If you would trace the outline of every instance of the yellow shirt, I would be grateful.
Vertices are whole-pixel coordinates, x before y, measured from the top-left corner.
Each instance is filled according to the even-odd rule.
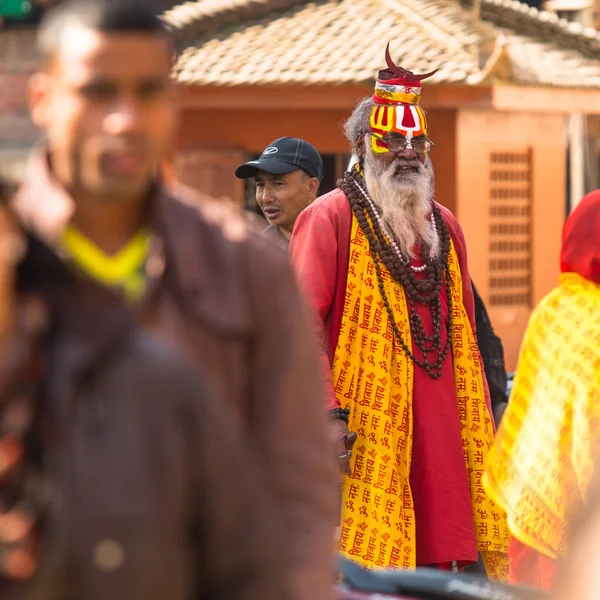
[[[113,255],[108,255],[97,246],[77,229],[70,225],[63,234],[62,243],[64,248],[69,254],[78,268],[101,284],[121,291],[128,300],[133,301],[138,300],[144,292],[146,281],[144,269],[147,257],[149,233],[145,228],[140,230],[120,251]]]

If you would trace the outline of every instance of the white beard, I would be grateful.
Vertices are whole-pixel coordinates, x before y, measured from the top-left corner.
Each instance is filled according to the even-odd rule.
[[[388,165],[376,158],[369,148],[364,161],[364,176],[368,194],[380,212],[383,223],[396,237],[401,252],[411,259],[415,259],[415,245],[420,242],[424,251],[431,258],[437,257],[440,251],[439,240],[431,214],[433,193],[433,180],[431,174],[418,159],[410,160],[397,157]],[[419,170],[396,173],[397,168],[403,165],[413,167]]]

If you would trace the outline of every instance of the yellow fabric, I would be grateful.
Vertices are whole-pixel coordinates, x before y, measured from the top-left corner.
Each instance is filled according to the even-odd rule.
[[[143,292],[145,287],[144,265],[146,261],[149,234],[145,229],[138,232],[125,247],[116,254],[112,256],[106,254],[78,230],[71,225],[64,232],[62,242],[64,247],[77,265],[82,271],[105,286],[122,289],[126,297],[131,300],[139,298]]]
[[[414,365],[397,343],[379,291],[374,263],[364,234],[353,216],[347,290],[338,345],[333,362],[333,376],[336,394],[342,406],[351,408],[349,428],[359,434],[352,460],[353,475],[344,477],[340,534],[340,550],[343,555],[365,567],[390,567],[413,568],[416,563],[415,523],[413,501],[409,481],[412,446],[412,401]],[[482,483],[484,463],[493,441],[493,427],[485,401],[483,380],[477,344],[462,302],[462,281],[456,253],[453,246],[450,255],[451,285],[453,305],[452,350],[465,459],[473,501],[473,513],[478,541],[489,574],[493,579],[506,580],[508,576],[508,537],[505,516],[486,496]],[[385,290],[394,311],[395,321],[407,345],[411,348],[411,335],[406,298],[402,288],[382,265]]]
[[[548,295],[533,312],[523,341],[516,378],[508,407],[487,464],[484,482],[488,491],[506,511],[511,532],[520,542],[551,558],[557,558],[564,554],[567,535],[566,519],[572,510],[585,499],[599,437],[600,417],[600,287],[574,273],[561,275],[559,286]]]

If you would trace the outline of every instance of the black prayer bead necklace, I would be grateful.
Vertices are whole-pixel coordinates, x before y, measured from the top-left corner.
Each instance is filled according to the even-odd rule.
[[[414,364],[424,369],[432,379],[438,379],[441,375],[444,362],[451,348],[452,308],[451,279],[448,259],[450,251],[450,234],[445,221],[438,207],[432,202],[432,213],[434,226],[440,238],[440,252],[438,257],[431,259],[426,247],[420,246],[421,254],[425,264],[424,279],[417,279],[409,257],[397,254],[379,225],[379,216],[366,195],[364,180],[357,168],[345,174],[340,187],[349,200],[353,212],[368,241],[371,255],[374,261],[379,290],[396,338],[405,353]],[[384,280],[381,268],[383,263],[392,278],[404,288],[409,312],[409,319],[413,339],[423,358],[419,359],[407,345],[395,321],[390,301],[385,291]],[[415,308],[415,304],[426,305],[429,309],[433,325],[433,332],[431,336],[426,335],[422,319]],[[444,288],[448,302],[447,333],[446,343],[442,345],[442,305],[440,294]]]

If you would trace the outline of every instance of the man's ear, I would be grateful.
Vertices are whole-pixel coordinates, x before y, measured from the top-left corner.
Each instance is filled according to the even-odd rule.
[[[27,95],[28,103],[31,116],[33,123],[39,128],[44,129],[48,126],[51,120],[51,113],[49,103],[50,85],[51,85],[48,73],[38,72],[31,77],[28,84]]]
[[[311,202],[312,202],[316,199],[318,191],[320,184],[319,180],[313,177],[308,180],[309,200]]]

